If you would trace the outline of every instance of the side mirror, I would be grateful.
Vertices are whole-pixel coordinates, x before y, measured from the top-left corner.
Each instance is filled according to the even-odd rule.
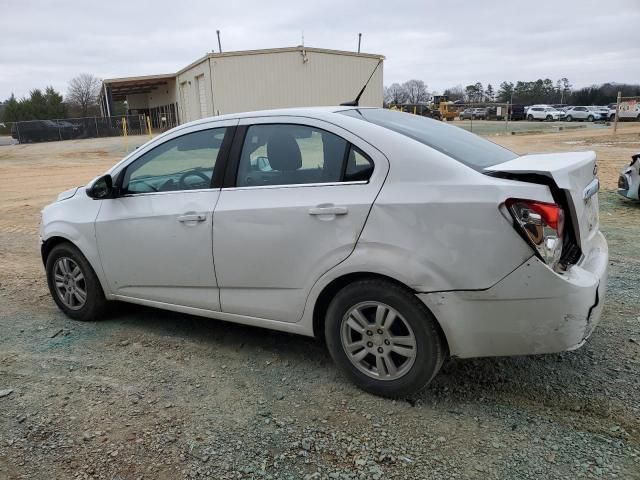
[[[113,183],[111,175],[107,174],[97,178],[87,187],[86,192],[89,197],[93,199],[101,199],[112,198],[114,193]]]

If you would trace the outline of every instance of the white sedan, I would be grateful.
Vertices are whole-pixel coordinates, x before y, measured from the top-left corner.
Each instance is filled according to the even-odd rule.
[[[224,115],[182,125],[149,141],[85,187],[68,190],[42,211],[41,250],[52,297],[63,312],[75,320],[97,320],[110,299],[321,338],[345,375],[368,392],[401,398],[422,389],[431,381],[448,355],[462,358],[557,352],[581,347],[600,319],[605,295],[608,259],[607,243],[599,230],[595,153],[585,152],[520,156],[462,129],[415,115],[374,108],[324,107]]]

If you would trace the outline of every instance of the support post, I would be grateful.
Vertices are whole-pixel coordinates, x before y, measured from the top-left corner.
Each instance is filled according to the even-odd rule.
[[[614,122],[614,135],[617,134],[617,128],[619,116],[619,111],[621,100],[621,91],[619,91],[617,97],[616,108]]]
[[[128,153],[128,133],[127,122],[126,117],[122,117],[122,124],[123,134],[124,140],[125,152]]]

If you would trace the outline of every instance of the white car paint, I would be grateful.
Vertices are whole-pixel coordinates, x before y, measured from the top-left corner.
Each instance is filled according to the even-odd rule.
[[[600,120],[604,117],[595,107],[579,106],[574,106],[569,109],[565,112],[567,121],[578,120],[582,121],[591,119],[594,120]]]
[[[640,200],[640,152],[639,152],[632,156],[632,160],[629,165],[624,168],[620,175],[618,183],[618,193],[627,198],[633,200]]]
[[[618,119],[621,121],[640,121],[640,105],[637,100],[633,101],[622,101],[619,106],[618,115]],[[610,121],[615,120],[616,108],[616,104],[614,104],[609,108],[608,117]]]
[[[559,120],[563,116],[561,112],[551,107],[535,106],[531,106],[527,111],[527,119],[540,120]]]
[[[594,177],[595,156],[592,152],[521,157],[489,169],[504,176],[533,173],[548,178],[570,193],[570,213],[583,254],[562,273],[547,267],[519,235],[503,203],[510,197],[553,203],[554,195],[546,184],[485,175],[424,144],[370,122],[337,113],[344,107],[255,112],[210,118],[183,125],[158,136],[108,170],[114,178],[141,155],[165,141],[188,132],[224,125],[289,122],[318,126],[354,143],[372,157],[376,168],[368,183],[270,186],[212,189],[152,194],[93,201],[82,188],[42,210],[41,238],[44,243],[58,236],[77,245],[96,272],[107,297],[181,312],[314,336],[314,309],[325,287],[346,275],[364,273],[385,275],[407,286],[430,308],[445,333],[451,354],[462,357],[550,352],[576,348],[586,339],[599,319],[605,292],[608,251],[597,224],[597,198],[582,196]],[[344,207],[348,214],[307,215],[310,207]],[[204,215],[206,220],[195,225],[183,225],[174,217],[192,212]]]

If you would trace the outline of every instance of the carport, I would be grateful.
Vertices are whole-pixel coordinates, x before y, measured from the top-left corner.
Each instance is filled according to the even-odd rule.
[[[108,79],[104,80],[100,97],[100,105],[103,116],[111,116],[113,111],[113,101],[127,101],[127,114],[143,114],[150,117],[153,128],[169,128],[178,124],[176,97],[175,91],[176,87],[176,78],[175,74],[154,75]]]

